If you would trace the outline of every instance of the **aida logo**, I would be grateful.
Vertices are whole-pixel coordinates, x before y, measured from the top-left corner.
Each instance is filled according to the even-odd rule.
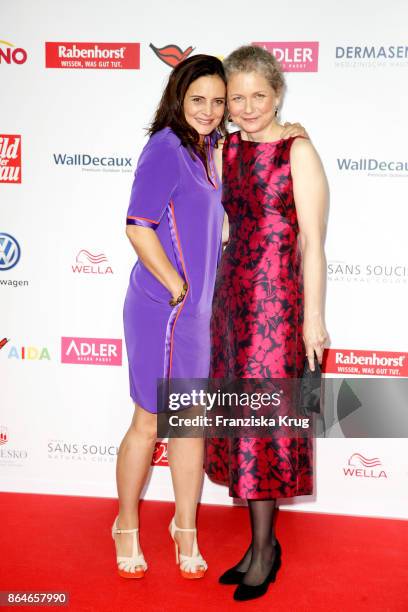
[[[174,67],[190,55],[194,49],[191,45],[184,52],[181,48],[174,44],[170,44],[160,48],[155,47],[151,42],[149,46],[159,59],[170,67]]]
[[[49,361],[51,360],[50,354],[48,348],[44,347],[28,346],[23,346],[19,347],[15,346],[11,346],[8,355],[8,359],[15,359],[19,361],[23,360],[34,361],[40,361],[44,360]]]
[[[76,337],[62,337],[61,342],[61,362],[69,364],[82,364],[101,365],[120,366],[122,363],[122,340],[118,339],[82,338]]]
[[[383,478],[388,478],[387,473],[381,468],[382,464],[378,457],[368,458],[359,453],[354,453],[349,457],[347,467],[343,467],[344,476],[355,478],[372,478],[376,479]]]
[[[8,441],[8,429],[5,427],[0,425],[0,446],[5,445]]]
[[[27,53],[25,49],[18,47],[12,43],[4,40],[0,40],[0,65],[6,64],[11,65],[9,64],[23,65],[27,60]]]
[[[156,442],[152,458],[151,465],[156,466],[167,466],[169,465],[168,461],[167,442]]]
[[[21,183],[21,135],[14,135],[0,134],[0,183]]]
[[[280,63],[284,72],[317,72],[318,68],[319,42],[253,42],[252,44],[263,48],[273,54]]]
[[[356,375],[408,377],[408,353],[404,352],[374,351],[339,349],[330,348],[325,351],[323,367],[325,373],[340,374],[349,374]]]
[[[104,253],[93,254],[83,248],[77,255],[75,264],[71,266],[73,273],[80,274],[102,275],[113,274],[113,271],[109,264],[107,257]]]
[[[90,42],[86,43],[82,42],[45,42],[46,68],[69,69],[140,69],[140,43],[99,43]]]

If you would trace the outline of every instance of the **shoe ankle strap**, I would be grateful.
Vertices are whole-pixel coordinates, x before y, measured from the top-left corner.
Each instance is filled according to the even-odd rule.
[[[130,529],[124,529],[114,528],[113,530],[116,534],[129,533],[135,533],[139,531],[139,529],[138,528]]]
[[[176,525],[174,518],[172,520],[173,526],[176,531],[187,532],[195,532],[198,530],[195,528],[181,528]]]

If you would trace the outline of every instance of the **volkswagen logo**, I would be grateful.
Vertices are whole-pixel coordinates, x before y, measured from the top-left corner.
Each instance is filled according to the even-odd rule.
[[[20,258],[21,252],[20,247],[16,239],[10,235],[6,233],[0,232],[0,270],[8,270],[14,267],[18,262]]]

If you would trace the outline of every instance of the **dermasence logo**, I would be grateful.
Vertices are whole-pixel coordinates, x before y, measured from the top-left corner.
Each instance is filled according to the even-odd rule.
[[[396,44],[386,45],[361,44],[357,45],[340,45],[336,46],[334,51],[336,67],[353,68],[369,68],[406,67],[408,64],[408,46]]]

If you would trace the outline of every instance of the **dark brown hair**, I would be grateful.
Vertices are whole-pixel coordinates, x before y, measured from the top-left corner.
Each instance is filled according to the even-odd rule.
[[[172,71],[151,125],[148,129],[149,136],[166,127],[170,127],[176,135],[180,138],[182,145],[198,154],[197,146],[199,142],[199,133],[186,122],[183,106],[186,91],[193,82],[202,76],[219,76],[226,86],[226,79],[222,62],[214,56],[199,54],[190,57],[179,63]],[[222,135],[226,134],[225,124],[226,110],[224,118],[221,122],[218,130]]]

